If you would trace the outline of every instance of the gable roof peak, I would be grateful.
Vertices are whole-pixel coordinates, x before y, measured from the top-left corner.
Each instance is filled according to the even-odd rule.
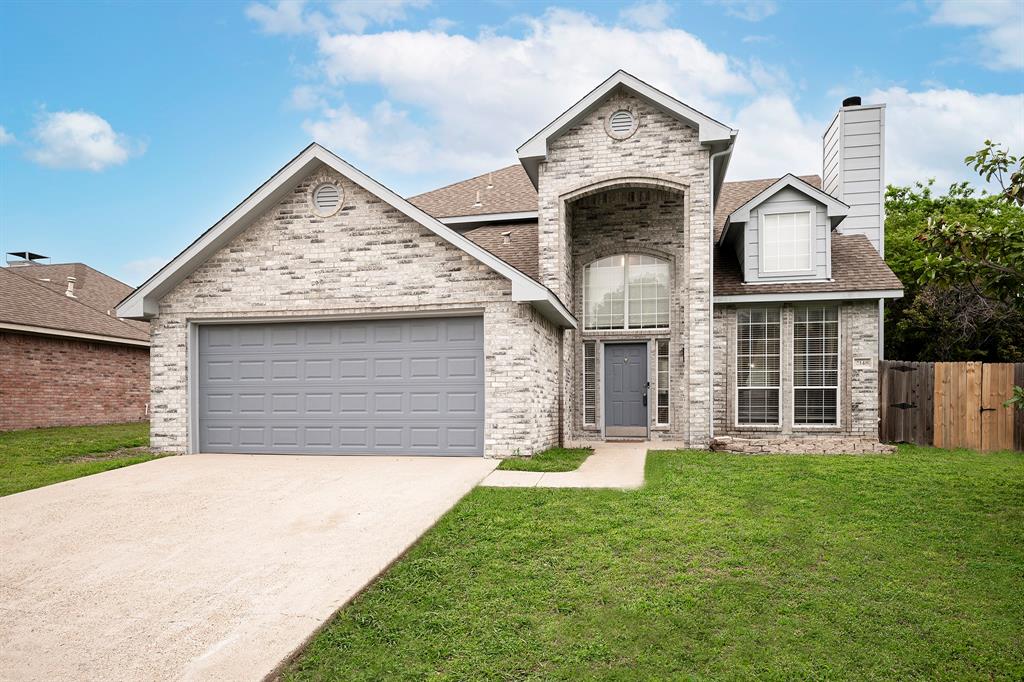
[[[619,69],[518,148],[517,153],[524,168],[535,186],[538,181],[538,166],[547,155],[549,143],[602,103],[616,88],[624,88],[636,96],[670,115],[697,128],[699,143],[723,150],[731,146],[738,131],[712,118],[623,70]]]
[[[576,327],[576,320],[556,295],[543,285],[439,221],[316,142],[312,142],[226,215],[208,229],[173,259],[116,306],[118,316],[135,319],[148,319],[159,313],[159,300],[193,271],[245,229],[260,215],[271,209],[304,178],[322,163],[358,187],[381,200],[456,248],[465,252],[511,282],[513,301],[532,303],[544,316],[562,327]]]

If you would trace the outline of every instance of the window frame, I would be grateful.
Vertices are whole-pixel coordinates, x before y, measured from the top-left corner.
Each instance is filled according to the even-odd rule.
[[[818,305],[810,304],[797,305],[793,307],[793,318],[791,334],[792,340],[791,356],[792,362],[790,393],[792,397],[789,419],[792,430],[834,430],[842,427],[842,408],[843,364],[842,307],[839,303]],[[799,323],[796,318],[797,310],[815,309],[834,308],[836,312],[836,382],[834,386],[814,386],[798,385],[796,381],[796,327]],[[836,421],[829,423],[800,423],[796,421],[796,393],[798,389],[834,389],[836,394],[835,407]]]
[[[583,266],[582,273],[581,291],[583,324],[582,331],[589,333],[614,333],[626,331],[663,332],[672,328],[672,286],[673,274],[672,261],[667,258],[649,253],[635,252],[621,252],[602,256],[593,259]],[[667,299],[668,303],[667,319],[664,326],[630,326],[629,319],[630,307],[629,284],[629,256],[643,256],[654,259],[666,267],[668,280],[666,284]],[[621,256],[624,260],[622,265],[623,279],[623,326],[619,327],[597,328],[588,328],[588,295],[589,287],[587,278],[592,265],[600,261]]]
[[[733,417],[735,428],[740,429],[747,429],[780,430],[784,422],[783,407],[783,394],[785,381],[784,360],[786,349],[786,330],[784,310],[783,306],[763,305],[748,305],[735,308],[736,317],[733,338],[734,343],[732,355],[733,365],[734,402]],[[754,309],[773,310],[778,312],[778,337],[779,349],[778,353],[779,369],[778,386],[739,386],[739,336],[740,324],[739,319],[741,311]],[[740,391],[745,389],[762,390],[777,390],[777,418],[775,422],[761,422],[745,423],[740,421],[739,399]]]
[[[594,340],[584,340],[582,350],[583,355],[582,370],[582,398],[581,402],[583,426],[597,428],[598,424],[598,404],[597,395],[599,391],[597,366],[598,362],[598,343]],[[593,405],[588,404],[588,394],[587,383],[588,373],[592,376],[593,383],[591,396]],[[592,410],[592,421],[588,421],[588,410]],[[588,356],[588,347],[592,351],[592,355]],[[588,371],[588,361],[592,363]]]
[[[813,208],[795,210],[779,210],[759,211],[758,220],[758,255],[759,275],[770,277],[801,276],[813,275],[816,271],[815,260],[815,224],[817,209]],[[808,233],[809,263],[807,269],[773,270],[767,269],[765,265],[766,241],[766,233],[765,220],[768,216],[789,215],[806,214],[808,218]]]
[[[667,338],[654,339],[655,351],[655,391],[653,427],[671,427],[671,371],[672,367],[671,354],[671,340]],[[661,401],[662,391],[665,395],[665,404],[666,418],[663,423],[660,419]],[[664,388],[661,383],[660,361],[664,357],[666,364]],[[665,352],[663,357],[661,352],[664,347]]]

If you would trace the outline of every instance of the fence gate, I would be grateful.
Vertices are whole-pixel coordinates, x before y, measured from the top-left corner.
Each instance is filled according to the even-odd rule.
[[[964,448],[989,451],[1013,449],[1024,450],[1024,412],[1003,404],[1012,396],[1014,385],[1024,385],[1024,363],[939,362],[929,363],[882,361],[880,365],[879,388],[879,404],[880,410],[879,437],[882,442],[905,442],[949,448]]]
[[[929,445],[933,442],[934,409],[933,404],[934,382],[933,363],[915,362],[881,362],[880,381],[880,442],[902,442]]]
[[[1014,365],[1010,363],[983,364],[981,406],[982,422],[981,426],[982,442],[981,449],[991,451],[1012,449],[1014,445],[1014,407],[1004,406],[1005,402],[1012,397],[1014,381]]]

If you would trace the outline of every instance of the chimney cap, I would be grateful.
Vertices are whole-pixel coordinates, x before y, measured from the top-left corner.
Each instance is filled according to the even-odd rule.
[[[862,98],[859,96],[852,96],[845,98],[842,102],[842,107],[858,106],[862,106]]]

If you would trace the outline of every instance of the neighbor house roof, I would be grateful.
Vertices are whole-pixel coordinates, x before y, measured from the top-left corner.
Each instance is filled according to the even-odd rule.
[[[160,299],[192,272],[260,216],[277,204],[317,167],[327,166],[450,244],[463,251],[510,281],[512,301],[532,303],[547,319],[561,326],[576,328],[576,319],[551,290],[390,190],[317,143],[308,146],[224,217],[199,236],[195,241],[118,305],[118,315],[139,319],[151,317],[157,313]]]
[[[134,345],[148,346],[150,336],[147,325],[133,324],[95,308],[24,275],[18,268],[0,268],[0,329],[78,338]]]
[[[537,192],[521,165],[516,164],[409,198],[409,202],[436,218],[459,217],[500,214],[530,214],[522,217],[535,217],[537,212]]]
[[[892,298],[902,296],[902,284],[863,234],[836,234],[832,235],[832,279],[827,281],[746,284],[734,251],[727,246],[717,248],[714,261],[714,293],[716,301],[762,298],[766,296],[785,295],[786,300],[797,300],[802,294],[810,297],[840,293],[861,293],[866,298]]]
[[[113,315],[117,304],[133,291],[132,287],[114,278],[83,263],[33,264],[12,266],[9,271],[38,283],[62,295],[66,292],[68,285],[68,277],[75,277],[74,289],[75,300],[105,314]],[[150,323],[136,320],[121,320],[129,325],[148,333]]]

